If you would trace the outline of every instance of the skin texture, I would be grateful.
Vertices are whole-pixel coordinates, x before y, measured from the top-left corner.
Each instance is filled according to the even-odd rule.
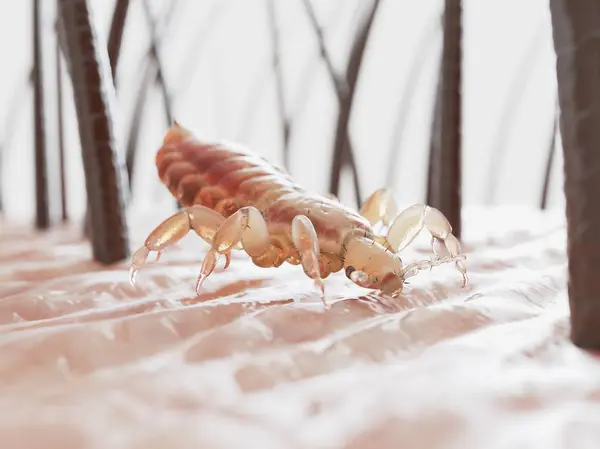
[[[465,212],[465,246],[469,253],[470,285],[462,290],[451,266],[440,267],[434,276],[417,276],[396,299],[355,285],[340,272],[327,278],[331,306],[326,311],[302,271],[287,263],[276,269],[257,268],[244,253],[234,252],[229,269],[217,268],[200,296],[193,287],[200,255],[211,247],[192,234],[139,274],[136,288],[129,285],[126,262],[108,268],[93,262],[88,243],[80,237],[80,223],[40,235],[3,222],[0,238],[0,438],[1,448],[228,449],[253,446],[272,449],[362,449],[366,448],[477,449],[491,446],[539,449],[594,446],[599,436],[597,405],[600,395],[600,360],[570,343],[566,274],[565,233],[562,210],[553,216],[523,209]],[[133,245],[140,245],[161,217],[155,210],[152,215],[131,216]],[[419,260],[430,254],[426,235],[405,251],[407,258]]]

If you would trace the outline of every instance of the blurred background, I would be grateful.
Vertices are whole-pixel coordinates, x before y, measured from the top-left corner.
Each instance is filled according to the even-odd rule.
[[[154,154],[167,127],[163,97],[148,53],[153,33],[175,119],[209,137],[241,142],[275,163],[283,164],[283,143],[277,73],[273,63],[274,48],[279,50],[285,111],[290,121],[289,170],[299,182],[323,194],[328,188],[339,103],[327,68],[320,56],[317,38],[302,0],[146,0],[131,0],[117,74],[116,140],[124,161],[132,120],[141,120],[132,193],[134,210],[171,209],[175,206],[166,189],[159,184],[154,167]],[[463,22],[463,206],[514,205],[539,208],[546,162],[555,122],[556,85],[555,62],[548,0],[465,0]],[[442,1],[381,0],[378,7],[363,60],[350,119],[350,134],[357,160],[363,198],[379,187],[391,186],[402,204],[424,201],[432,116],[442,48]],[[35,211],[33,140],[33,92],[29,79],[32,63],[32,2],[0,0],[0,53],[5,67],[0,73],[0,164],[4,213],[12,221],[32,221]],[[371,0],[311,0],[335,69],[341,74],[345,72],[350,48],[358,27],[371,8]],[[59,216],[58,158],[55,15],[55,1],[44,0],[42,22],[47,143],[52,215]],[[69,81],[63,89],[69,218],[79,220],[85,212],[85,190],[77,124]],[[561,143],[558,134],[549,192],[549,208],[564,208]],[[100,40],[105,46],[115,3],[110,0],[91,0]],[[343,172],[340,200],[352,206],[356,205],[350,172]],[[135,112],[145,78],[152,80],[140,114]],[[279,40],[273,40],[273,16]],[[62,77],[68,80],[65,64]]]

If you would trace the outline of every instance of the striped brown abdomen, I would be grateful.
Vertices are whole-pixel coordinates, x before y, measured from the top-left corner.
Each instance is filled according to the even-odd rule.
[[[232,215],[239,207],[251,205],[263,210],[271,203],[285,193],[304,190],[291,181],[287,173],[273,166],[263,159],[241,146],[220,144],[204,144],[192,138],[167,144],[160,148],[156,155],[156,163],[160,179],[184,207],[198,204],[214,209],[226,216]]]
[[[299,259],[291,237],[291,224],[296,215],[305,215],[311,220],[319,240],[320,254],[319,260],[322,278],[343,267],[342,246],[347,235],[354,232],[370,235],[372,231],[369,222],[353,210],[334,200],[310,193],[292,181],[288,174],[245,148],[234,144],[209,144],[198,141],[185,130],[176,126],[168,132],[164,145],[156,154],[156,163],[159,177],[175,197],[179,199],[183,206],[204,205],[228,217],[244,206],[254,206],[262,212],[267,222],[272,247],[279,256],[272,258],[272,251],[252,260],[259,266],[277,266],[286,260],[291,263],[298,263]]]

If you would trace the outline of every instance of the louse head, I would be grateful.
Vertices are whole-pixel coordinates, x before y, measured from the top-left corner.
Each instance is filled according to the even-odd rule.
[[[345,246],[346,250],[344,258],[344,267],[346,276],[356,284],[365,288],[381,290],[383,293],[395,296],[401,292],[403,287],[404,282],[402,266],[402,262],[400,258],[372,239],[368,237],[354,235],[346,240]]]

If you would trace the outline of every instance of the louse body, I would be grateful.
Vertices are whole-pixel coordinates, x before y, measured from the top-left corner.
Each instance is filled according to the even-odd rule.
[[[459,243],[451,233],[451,226],[440,211],[418,203],[399,214],[389,190],[379,190],[370,196],[358,213],[334,199],[313,194],[294,182],[288,174],[242,146],[230,143],[206,143],[199,140],[188,130],[175,123],[166,134],[163,143],[155,156],[159,178],[184,207],[158,226],[133,256],[131,271],[132,283],[138,269],[145,263],[150,251],[161,253],[193,230],[212,246],[204,260],[196,287],[198,292],[204,281],[212,272],[221,256],[225,256],[227,268],[232,250],[245,250],[258,267],[277,267],[286,262],[296,265],[301,264],[306,275],[313,279],[324,295],[323,279],[332,273],[345,270],[347,276],[358,285],[396,295],[401,292],[404,280],[420,271],[443,263],[454,262],[466,286],[467,278]],[[425,226],[431,233],[435,259],[404,265],[397,253],[407,246]],[[372,227],[380,222],[387,227],[386,235],[377,235]]]

